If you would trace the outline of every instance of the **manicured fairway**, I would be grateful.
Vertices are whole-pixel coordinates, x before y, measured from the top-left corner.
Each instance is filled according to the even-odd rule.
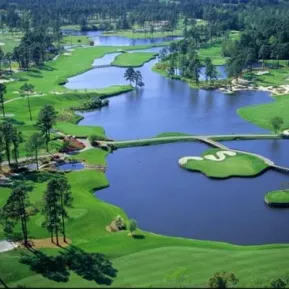
[[[270,122],[273,117],[278,116],[282,118],[284,122],[282,129],[289,129],[289,116],[288,112],[289,102],[289,98],[288,94],[283,96],[275,96],[276,101],[268,104],[265,104],[249,106],[238,109],[238,114],[245,119],[257,125],[266,129],[273,130],[272,126]]]
[[[216,161],[204,159],[202,160],[189,160],[182,166],[186,169],[194,171],[199,171],[203,173],[208,177],[221,178],[226,178],[236,176],[253,176],[258,174],[268,167],[263,160],[253,156],[240,153],[238,153],[234,156],[226,156],[223,161]],[[206,151],[202,156],[215,155],[221,150],[219,149],[211,149],[213,150]]]
[[[136,52],[134,53],[123,53],[116,57],[116,58],[112,63],[112,65],[116,66],[125,67],[139,67],[143,65],[147,62],[155,58],[157,55],[156,53],[144,52]]]

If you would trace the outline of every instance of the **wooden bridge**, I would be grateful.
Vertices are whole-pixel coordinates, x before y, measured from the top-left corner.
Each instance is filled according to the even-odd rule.
[[[200,141],[210,145],[214,147],[216,147],[220,149],[227,150],[231,150],[228,147],[218,142],[206,137],[203,137],[199,136],[201,137],[196,137],[196,139],[198,139]]]
[[[96,68],[103,68],[112,67],[112,65],[110,64],[105,64],[101,65],[94,65],[91,67]]]
[[[275,164],[271,166],[272,168],[280,172],[287,173],[285,174],[289,173],[289,168],[281,166],[275,165]]]

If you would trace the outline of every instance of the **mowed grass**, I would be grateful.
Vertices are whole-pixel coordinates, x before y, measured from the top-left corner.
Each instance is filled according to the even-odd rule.
[[[267,104],[255,105],[243,107],[238,109],[237,112],[241,117],[252,123],[261,127],[269,130],[274,131],[274,130],[271,124],[271,119],[278,116],[283,119],[284,123],[280,129],[289,129],[289,116],[288,112],[289,106],[289,95],[285,95],[283,96],[276,96],[275,101]]]
[[[0,34],[0,42],[4,44],[5,45],[1,45],[0,48],[1,48],[3,52],[7,53],[8,52],[12,52],[15,47],[19,45],[22,35],[21,33],[17,33],[13,34],[9,33],[10,34]]]
[[[105,159],[108,154],[109,154],[108,152],[98,148],[94,148],[87,150],[80,153],[72,157],[76,160],[84,161],[89,164],[94,165],[105,165],[106,163]]]
[[[157,55],[156,53],[144,52],[135,52],[133,53],[123,53],[117,56],[113,62],[112,61],[112,65],[116,66],[125,67],[140,67],[144,65],[147,62],[155,58]]]
[[[226,59],[222,54],[222,49],[220,44],[214,44],[214,45],[199,49],[198,53],[201,60],[202,61],[204,62],[207,57],[211,58],[213,65],[225,65],[226,63]]]
[[[260,173],[269,166],[262,160],[254,156],[240,153],[237,153],[236,156],[228,156],[222,161],[214,161],[205,159],[201,160],[188,160],[186,164],[183,167],[188,170],[201,172],[208,177],[217,178],[227,178],[236,176],[245,177],[254,176]],[[212,149],[205,152],[202,156],[211,155],[211,154],[215,156],[217,152],[222,151],[219,149]]]
[[[268,69],[269,73],[268,74],[260,75],[253,75],[253,77],[252,82],[259,86],[277,86],[287,84],[289,84],[289,68],[287,67],[288,68]]]
[[[286,203],[289,207],[289,191],[283,190],[276,190],[278,191],[273,191],[266,194],[265,198],[265,202],[269,205],[279,205],[277,204],[286,205]]]
[[[99,126],[79,126],[79,125],[67,122],[59,122],[53,127],[57,130],[67,135],[73,135],[79,137],[87,137],[93,134],[105,137],[105,132],[103,128]]]

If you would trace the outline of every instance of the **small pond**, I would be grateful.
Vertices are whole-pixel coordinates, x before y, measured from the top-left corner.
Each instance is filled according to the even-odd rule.
[[[83,36],[87,36],[94,41],[94,45],[97,46],[132,46],[145,45],[156,44],[161,42],[165,42],[169,41],[182,39],[182,37],[168,36],[164,35],[163,37],[159,37],[142,39],[131,39],[126,37],[120,36],[106,35],[102,35],[102,31],[92,31],[84,32],[73,30],[64,29],[61,31],[65,34],[69,34]]]
[[[62,171],[75,171],[84,169],[84,164],[80,162],[74,162],[70,163],[67,163],[59,165],[56,166],[56,169]]]

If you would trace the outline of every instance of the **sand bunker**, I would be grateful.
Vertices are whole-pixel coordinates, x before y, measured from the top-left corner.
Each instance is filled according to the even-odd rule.
[[[289,136],[289,129],[284,131],[283,132],[282,134],[286,136]]]
[[[256,71],[258,72],[254,72],[254,74],[260,76],[260,75],[264,75],[269,74],[269,71]]]
[[[179,163],[181,166],[185,165],[188,161],[193,160],[200,161],[205,159],[207,160],[214,161],[218,161],[216,162],[222,161],[226,159],[226,156],[236,156],[236,152],[230,151],[218,151],[217,153],[216,151],[216,156],[212,154],[207,155],[203,157],[184,157],[180,159],[179,158]],[[289,134],[289,129],[288,132]]]
[[[63,55],[67,56],[71,56],[73,54],[69,53],[64,53]]]
[[[5,44],[6,43],[0,42],[0,46],[4,46]]]

